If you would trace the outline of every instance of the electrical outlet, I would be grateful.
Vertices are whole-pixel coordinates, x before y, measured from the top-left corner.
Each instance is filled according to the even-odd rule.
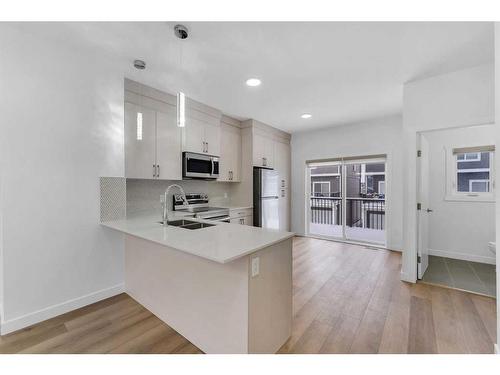
[[[258,257],[254,257],[256,258],[252,258],[252,277],[255,277],[259,275],[260,262],[260,258]]]

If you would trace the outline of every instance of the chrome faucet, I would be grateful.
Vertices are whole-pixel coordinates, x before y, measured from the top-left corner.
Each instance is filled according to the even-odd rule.
[[[164,226],[168,226],[168,202],[167,197],[169,192],[171,188],[177,188],[180,190],[181,194],[181,198],[183,202],[183,206],[188,204],[187,200],[186,195],[183,188],[180,185],[176,184],[171,184],[173,185],[169,185],[160,199],[162,206],[162,222]]]

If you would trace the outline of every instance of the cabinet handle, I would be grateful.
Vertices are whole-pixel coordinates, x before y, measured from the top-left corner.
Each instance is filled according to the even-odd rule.
[[[153,164],[153,177],[156,177],[156,166],[157,165]]]
[[[208,141],[207,143],[206,141],[206,150],[207,154],[209,151],[208,147],[209,145]]]
[[[159,178],[160,176],[160,165],[157,165],[157,176],[155,176]]]
[[[205,149],[205,142],[204,141],[202,142],[203,146],[202,152],[205,153],[206,152]]]

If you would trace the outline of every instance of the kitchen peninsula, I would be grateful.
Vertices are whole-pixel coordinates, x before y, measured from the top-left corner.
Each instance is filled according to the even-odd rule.
[[[159,224],[157,216],[145,216],[102,222],[102,225],[125,233],[125,287],[128,294],[206,353],[275,353],[285,342],[291,334],[292,307],[292,233],[265,229],[243,225],[210,222],[215,225],[195,230]],[[205,220],[189,219],[198,222],[211,223]]]

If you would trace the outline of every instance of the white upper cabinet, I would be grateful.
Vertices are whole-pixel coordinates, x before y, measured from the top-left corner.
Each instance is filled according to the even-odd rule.
[[[220,128],[221,112],[189,99],[187,99],[186,106],[186,121],[182,137],[182,151],[219,156],[221,151],[220,146]]]
[[[186,121],[186,125],[183,131],[183,151],[187,151],[197,153],[205,153],[206,148],[205,133],[205,124],[201,121],[196,119],[188,118]]]
[[[182,179],[181,158],[181,131],[176,122],[176,104],[175,97],[126,79],[125,88],[125,119],[124,123],[125,143],[125,177],[130,178],[176,180]]]
[[[176,180],[182,180],[181,167],[181,132],[176,122],[177,121],[175,108],[169,108],[165,111],[156,111],[156,152],[157,178],[161,179]]]
[[[237,127],[223,123],[221,123],[220,132],[221,141],[220,142],[220,176],[217,181],[239,182],[241,173],[241,145],[242,147],[241,129]]]
[[[254,131],[253,138],[253,162],[254,166],[266,167],[273,168],[274,164],[274,141],[271,134],[267,134],[263,132]]]
[[[153,178],[155,174],[156,162],[156,111],[130,103],[125,103],[125,126],[124,130],[125,134],[125,176],[129,178]]]

